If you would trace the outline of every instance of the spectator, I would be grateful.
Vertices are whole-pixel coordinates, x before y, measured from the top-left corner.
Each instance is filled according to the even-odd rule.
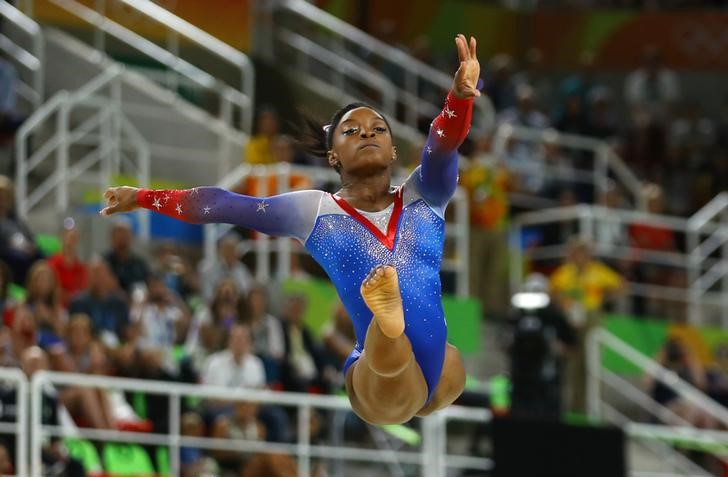
[[[299,475],[295,460],[290,455],[282,454],[265,453],[254,455],[246,465],[242,472],[241,477],[296,477]]]
[[[322,331],[322,340],[330,361],[335,364],[337,368],[341,369],[349,356],[356,343],[356,338],[353,324],[346,309],[340,301],[338,301],[332,318]]]
[[[249,292],[247,298],[247,312],[244,318],[250,327],[253,338],[253,347],[255,354],[262,359],[266,367],[266,372],[269,382],[279,381],[283,359],[285,354],[285,346],[282,323],[279,319],[269,313],[267,291],[263,286],[255,286]]]
[[[560,116],[562,112],[561,110],[566,104],[567,98],[575,94],[579,96],[583,105],[588,105],[590,96],[599,85],[595,74],[596,72],[594,60],[594,55],[590,52],[583,52],[580,57],[580,65],[576,73],[566,77],[559,85],[558,98],[558,106],[554,116]]]
[[[198,281],[193,269],[181,255],[176,245],[171,242],[165,242],[158,248],[156,256],[158,269],[162,275],[167,287],[184,299],[192,298],[199,288]]]
[[[130,223],[126,217],[117,217],[112,226],[110,239],[111,243],[111,249],[106,253],[104,257],[123,290],[130,295],[135,285],[143,285],[146,280],[149,273],[149,268],[146,260],[134,253],[132,249],[133,241],[133,234]]]
[[[186,348],[193,358],[197,368],[211,353],[223,350],[226,344],[226,338],[232,326],[241,321],[240,307],[242,299],[235,283],[231,278],[224,278],[218,283],[213,299],[209,306],[202,306],[196,311],[187,337]]]
[[[544,57],[542,51],[537,48],[530,48],[526,55],[526,61],[524,69],[513,77],[515,86],[528,85],[535,91],[536,96],[539,100],[539,108],[544,111],[551,112],[554,106],[550,102],[554,96],[554,86],[546,70],[544,63]]]
[[[206,457],[200,448],[184,446],[180,448],[180,455],[181,473],[182,477],[195,477],[216,474],[219,472],[219,467],[213,459]],[[181,416],[181,435],[187,437],[200,438],[205,437],[204,423],[201,417],[197,414],[193,412],[187,412]]]
[[[89,261],[88,268],[89,288],[75,297],[70,303],[69,310],[71,314],[80,313],[88,315],[92,321],[94,335],[98,336],[104,343],[114,346],[131,338],[131,334],[128,303],[122,297],[115,279],[107,263],[98,256]]]
[[[279,133],[279,123],[278,116],[275,110],[268,106],[259,108],[259,112],[256,121],[255,132],[246,145],[245,154],[245,162],[251,164],[257,164],[264,165],[273,164],[276,159],[273,154],[272,145]]]
[[[10,62],[4,52],[0,58],[0,134],[5,135],[14,135],[20,126],[26,118],[19,114],[17,104],[17,92],[19,83],[17,70],[14,64]]]
[[[549,122],[548,117],[541,112],[537,106],[537,100],[534,89],[530,86],[522,85],[517,88],[516,93],[517,102],[515,106],[501,111],[499,115],[499,122],[502,124],[510,124],[518,126],[542,129],[549,127]]]
[[[8,338],[0,341],[0,365],[4,367],[12,367],[16,368],[20,367],[22,353],[29,348],[38,344],[38,330],[36,321],[30,308],[26,305],[21,303],[15,306],[9,316],[9,323],[8,325],[10,329]]]
[[[606,298],[621,291],[623,287],[623,280],[617,273],[602,263],[593,259],[591,255],[591,246],[586,242],[574,239],[569,248],[569,254],[565,263],[555,270],[551,278],[551,288],[557,301],[566,313],[570,323],[576,330],[576,338],[573,352],[567,364],[567,379],[570,396],[569,405],[571,410],[577,412],[585,412],[586,371],[585,340],[590,331],[600,324],[602,309]]]
[[[220,416],[214,421],[211,432],[211,437],[223,439],[251,441],[265,441],[265,426],[258,418],[258,404],[254,402],[236,402],[231,416]],[[213,455],[222,468],[238,475],[243,464],[247,459],[239,452],[218,450],[213,452]]]
[[[266,386],[266,376],[263,361],[252,353],[251,333],[249,326],[242,324],[234,324],[230,330],[228,338],[228,350],[218,352],[210,356],[205,363],[202,375],[202,383],[207,385],[222,386],[230,388],[242,388],[261,389]],[[287,419],[284,411],[276,407],[262,407],[259,411],[259,419],[266,424],[266,436],[269,441],[280,442],[286,439]],[[230,402],[217,400],[207,402],[207,414],[214,419],[221,415],[230,415],[234,408]]]
[[[579,135],[584,135],[589,132],[588,125],[588,113],[582,95],[577,91],[573,91],[567,96],[565,104],[555,118],[554,125],[557,130],[564,133]]]
[[[62,342],[66,323],[67,315],[61,304],[61,289],[54,271],[46,260],[40,260],[33,264],[28,273],[26,287],[26,304],[31,310],[38,324],[39,336],[39,345],[46,349]]]
[[[614,139],[618,133],[618,118],[614,108],[614,101],[612,91],[606,87],[600,86],[592,89],[587,98],[587,134],[597,138],[607,140]]]
[[[87,314],[77,313],[71,315],[69,319],[65,339],[67,351],[76,372],[83,373],[88,373],[90,368],[90,357],[91,345],[93,341],[93,330],[92,323]]]
[[[3,477],[8,476],[16,474],[15,473],[9,453],[5,445],[0,444],[0,476]]]
[[[246,325],[235,324],[230,328],[227,349],[213,354],[206,361],[202,375],[202,382],[207,385],[222,386],[233,388],[239,387],[257,389],[264,388],[266,381],[264,367],[262,361],[252,353],[252,348],[250,328]]]
[[[12,272],[13,282],[20,284],[26,282],[26,274],[33,262],[41,257],[34,241],[33,235],[29,228],[17,215],[15,208],[15,193],[13,183],[8,177],[0,175],[0,259],[6,263]]]
[[[511,179],[508,171],[500,161],[491,155],[481,154],[464,161],[461,176],[461,185],[466,189],[469,201],[470,223],[469,253],[470,269],[470,293],[479,299],[485,316],[494,315],[505,316],[507,309],[506,297],[507,293],[507,227],[509,207],[508,195]]]
[[[717,427],[713,417],[694,403],[682,397],[671,387],[666,383],[647,376],[647,386],[653,399],[670,410],[678,417],[692,426],[709,429]],[[707,391],[707,376],[704,368],[679,339],[672,338],[668,340],[664,347],[657,356],[656,361],[679,376],[683,380],[703,391]],[[682,422],[669,420],[666,424],[675,425],[683,425]]]
[[[485,92],[493,104],[494,108],[498,112],[508,109],[514,106],[516,102],[515,85],[512,77],[513,71],[513,62],[511,56],[504,54],[499,54],[492,58],[489,65],[490,73],[490,78],[485,83]]]
[[[64,221],[64,226],[61,232],[61,250],[56,254],[49,258],[48,262],[55,272],[61,289],[61,302],[64,307],[68,307],[71,298],[76,294],[86,289],[88,284],[88,273],[86,264],[81,261],[77,252],[80,236],[74,220],[67,217]]]
[[[668,122],[672,109],[680,94],[680,88],[677,76],[663,64],[661,51],[653,46],[648,46],[643,49],[642,56],[642,66],[627,77],[625,83],[625,99],[632,110],[633,114],[645,115],[648,123],[664,127]]]
[[[178,295],[167,287],[160,273],[151,273],[147,279],[147,295],[144,301],[134,306],[131,311],[131,317],[139,337],[139,345],[144,348],[159,348],[168,351],[170,359],[173,345],[185,343],[190,321],[188,308]]]
[[[282,315],[285,344],[285,354],[282,375],[283,388],[289,391],[307,392],[312,391],[325,391],[325,384],[322,377],[323,363],[321,352],[310,331],[303,321],[307,305],[307,301],[304,295],[293,295],[286,299]]]
[[[253,284],[253,280],[252,276],[246,267],[239,261],[237,250],[239,244],[239,240],[236,235],[228,234],[218,241],[218,251],[217,258],[214,262],[201,264],[200,271],[200,275],[204,277],[203,286],[203,297],[206,301],[210,301],[213,297],[213,293],[219,282],[224,278],[229,278],[233,279],[239,292],[246,294]]]

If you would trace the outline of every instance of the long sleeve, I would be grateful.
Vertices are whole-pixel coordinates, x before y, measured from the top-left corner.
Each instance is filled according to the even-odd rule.
[[[449,92],[442,111],[432,123],[427,141],[421,157],[421,166],[412,174],[419,192],[432,207],[443,209],[454,193],[457,186],[458,170],[458,156],[457,149],[462,143],[469,132],[472,112],[473,99],[459,99]]]
[[[186,190],[157,190],[141,189],[137,195],[137,202],[140,206],[177,219],[195,224],[216,223],[226,223],[246,227],[269,235],[295,237],[304,241],[312,230],[316,217],[320,200],[323,192],[314,190],[298,191],[262,198],[237,194],[215,187],[200,187]]]

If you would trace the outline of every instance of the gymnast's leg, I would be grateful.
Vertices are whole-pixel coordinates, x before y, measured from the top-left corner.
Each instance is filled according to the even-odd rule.
[[[361,356],[348,370],[346,378],[347,392],[354,411],[364,420],[373,424],[385,424],[402,423],[411,419],[424,405],[427,400],[428,388],[422,372],[414,357],[411,345],[404,331],[404,317],[396,270],[390,266],[381,266],[373,269],[361,286],[361,294],[374,316],[369,326]]]
[[[440,379],[430,402],[415,414],[420,417],[426,416],[453,403],[462,393],[465,385],[466,375],[462,359],[460,354],[456,347],[448,343]]]

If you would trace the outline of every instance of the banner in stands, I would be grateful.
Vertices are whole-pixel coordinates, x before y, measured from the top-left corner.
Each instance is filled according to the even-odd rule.
[[[384,41],[411,47],[421,35],[429,37],[434,53],[448,53],[452,51],[453,37],[459,32],[475,35],[479,41],[479,52],[484,59],[502,52],[520,59],[531,46],[537,45],[542,50],[546,64],[557,69],[578,67],[583,53],[590,53],[600,68],[626,71],[639,65],[641,49],[645,38],[652,38],[652,44],[660,48],[668,65],[674,69],[697,70],[728,70],[728,13],[683,10],[678,12],[658,13],[642,13],[620,10],[604,10],[593,12],[544,11],[533,13],[518,13],[495,6],[467,0],[408,0],[397,2],[386,0],[370,0],[366,2],[347,2],[340,0],[319,0],[318,4],[355,25],[382,37]]]

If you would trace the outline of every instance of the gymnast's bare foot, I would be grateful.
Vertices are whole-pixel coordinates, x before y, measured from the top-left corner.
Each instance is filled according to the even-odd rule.
[[[366,304],[373,313],[376,322],[384,335],[390,338],[398,338],[404,331],[404,320],[401,295],[398,283],[398,276],[394,267],[387,265],[375,267],[364,280],[360,289],[361,294]]]

